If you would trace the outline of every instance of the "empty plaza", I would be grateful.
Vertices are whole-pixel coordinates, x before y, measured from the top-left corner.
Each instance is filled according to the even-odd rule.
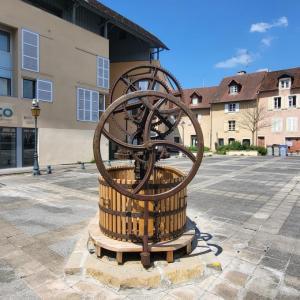
[[[53,174],[34,177],[30,174],[2,175],[0,181],[0,299],[178,299],[299,299],[300,250],[300,157],[275,158],[263,157],[233,157],[215,156],[204,158],[200,169],[188,188],[188,216],[196,225],[197,238],[205,241],[220,263],[222,270],[208,267],[198,279],[179,285],[166,286],[157,290],[115,289],[88,278],[84,274],[73,279],[64,276],[64,267],[72,251],[91,218],[95,216],[98,210],[98,172],[94,164],[87,165],[84,171],[78,164],[54,169]],[[186,172],[189,167],[189,161],[184,158],[171,158],[160,163],[172,165]],[[194,249],[197,253],[201,258],[201,249]],[[116,263],[112,254],[109,259],[112,263]]]

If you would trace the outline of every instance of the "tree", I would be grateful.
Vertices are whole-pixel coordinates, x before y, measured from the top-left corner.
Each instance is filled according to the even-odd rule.
[[[250,131],[252,135],[252,144],[255,145],[257,144],[257,133],[260,129],[265,128],[270,126],[269,122],[266,108],[258,103],[258,101],[257,101],[255,106],[254,107],[250,107],[244,110],[243,111],[241,115],[240,126],[242,128]]]

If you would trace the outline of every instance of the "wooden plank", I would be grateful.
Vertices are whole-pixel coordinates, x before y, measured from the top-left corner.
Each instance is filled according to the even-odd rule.
[[[122,194],[121,201],[121,210],[122,212],[126,212],[126,205],[127,197],[123,195]],[[126,235],[126,217],[124,216],[121,217],[122,234]],[[123,180],[122,178],[122,183],[125,184],[130,183],[130,180],[127,180],[125,177]],[[126,241],[126,239],[124,238],[121,239],[124,241]]]
[[[113,211],[116,211],[117,207],[117,191],[115,189],[111,189],[113,190],[112,193],[112,207]],[[117,216],[115,215],[113,215],[113,224],[112,228],[113,232],[117,232]]]
[[[117,200],[116,205],[117,211],[121,211],[121,195],[118,191],[117,194]],[[121,216],[117,216],[117,226],[116,231],[117,233],[121,233],[122,226],[121,221]],[[121,182],[119,178],[117,182],[119,184],[121,184]]]
[[[173,251],[168,251],[166,254],[166,259],[168,263],[173,263],[174,260]]]
[[[119,264],[123,264],[123,253],[121,252],[117,252],[116,255],[116,259],[118,263]]]
[[[113,190],[112,187],[109,187],[108,190],[109,190],[109,194],[108,198],[107,205],[106,207],[110,209],[112,205]],[[113,217],[111,213],[109,213],[109,220],[108,229],[111,231],[113,231]]]

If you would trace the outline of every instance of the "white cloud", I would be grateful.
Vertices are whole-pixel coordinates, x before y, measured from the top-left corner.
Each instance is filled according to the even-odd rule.
[[[245,49],[239,49],[236,54],[236,55],[226,60],[220,62],[215,65],[216,68],[233,68],[241,65],[244,66],[245,66],[252,62],[254,59],[253,55],[252,55]]]
[[[268,47],[270,47],[273,39],[273,37],[264,37],[266,38],[262,38],[261,42],[263,46]]]
[[[259,23],[252,24],[250,28],[250,32],[258,32],[262,33],[265,32],[270,29],[274,27],[287,27],[288,25],[288,21],[287,17],[283,16],[276,21],[272,23],[261,22]]]

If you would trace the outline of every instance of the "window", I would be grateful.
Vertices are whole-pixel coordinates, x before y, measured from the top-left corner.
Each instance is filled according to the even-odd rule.
[[[106,111],[105,110],[105,95],[101,94],[99,94],[99,120],[102,114],[102,112]]]
[[[0,51],[6,52],[10,52],[10,33],[5,31],[0,30]]]
[[[39,72],[39,34],[23,29],[22,30],[22,68],[28,70],[36,72]]]
[[[235,131],[236,125],[236,121],[232,120],[230,121],[228,121],[228,130],[231,131]]]
[[[236,110],[236,104],[234,103],[230,103],[229,106],[229,112],[235,112]]]
[[[109,87],[109,59],[107,58],[102,57],[98,56],[97,59],[97,86],[103,88],[108,89]]]
[[[294,132],[298,130],[298,118],[296,117],[288,117],[286,120],[286,130],[289,132]]]
[[[138,84],[138,89],[143,91],[148,90],[148,88],[149,82],[145,80],[141,81],[139,81]]]
[[[280,109],[281,107],[281,97],[274,97],[274,109]]]
[[[239,103],[228,103],[230,104],[225,104],[225,113],[232,112],[238,112],[239,110]]]
[[[250,146],[250,139],[243,139],[242,141],[242,145],[246,146],[246,147]]]
[[[0,169],[3,168],[9,168],[16,167],[16,128],[12,128],[0,127]]]
[[[282,119],[280,118],[275,118],[273,119],[272,120],[272,132],[281,132],[282,130],[283,125],[282,123]]]
[[[7,78],[0,77],[0,96],[11,96],[11,79]]]
[[[191,146],[196,147],[198,146],[198,142],[197,137],[196,135],[191,135]]]
[[[193,96],[192,101],[192,105],[197,105],[199,102],[199,98],[197,96]]]
[[[23,79],[23,98],[32,99],[36,98],[36,80],[27,79]]]
[[[230,88],[230,94],[237,94],[239,90],[238,87],[238,85],[231,85]]]
[[[180,138],[178,137],[174,137],[174,142],[176,143],[180,143]]]
[[[223,138],[219,138],[218,141],[218,145],[220,146],[224,146],[224,139]]]
[[[199,123],[201,120],[201,116],[202,118],[201,114],[196,114],[196,116],[195,114],[196,118],[198,121]]]
[[[23,161],[22,163],[23,167],[28,166],[32,166],[33,164],[34,151],[35,141],[35,134],[34,129],[28,128],[24,128],[22,129],[23,147],[23,155],[22,157]]]
[[[288,99],[288,107],[291,108],[295,108],[296,106],[296,96],[289,96]]]
[[[97,91],[89,90],[81,88],[77,88],[77,120],[80,121],[84,121],[97,122],[99,119],[99,113],[100,109],[99,105],[100,99],[99,94]],[[102,103],[106,102],[102,98]],[[101,109],[103,109],[103,103]]]
[[[52,81],[46,80],[37,80],[37,86],[36,91],[37,89],[36,95],[37,93],[37,99],[41,101],[52,102],[53,100]]]
[[[283,78],[285,79],[280,79],[279,84],[279,88],[282,89],[289,89],[291,86],[291,78]]]
[[[235,142],[235,138],[229,138],[228,140],[228,144],[233,144],[231,143]]]

